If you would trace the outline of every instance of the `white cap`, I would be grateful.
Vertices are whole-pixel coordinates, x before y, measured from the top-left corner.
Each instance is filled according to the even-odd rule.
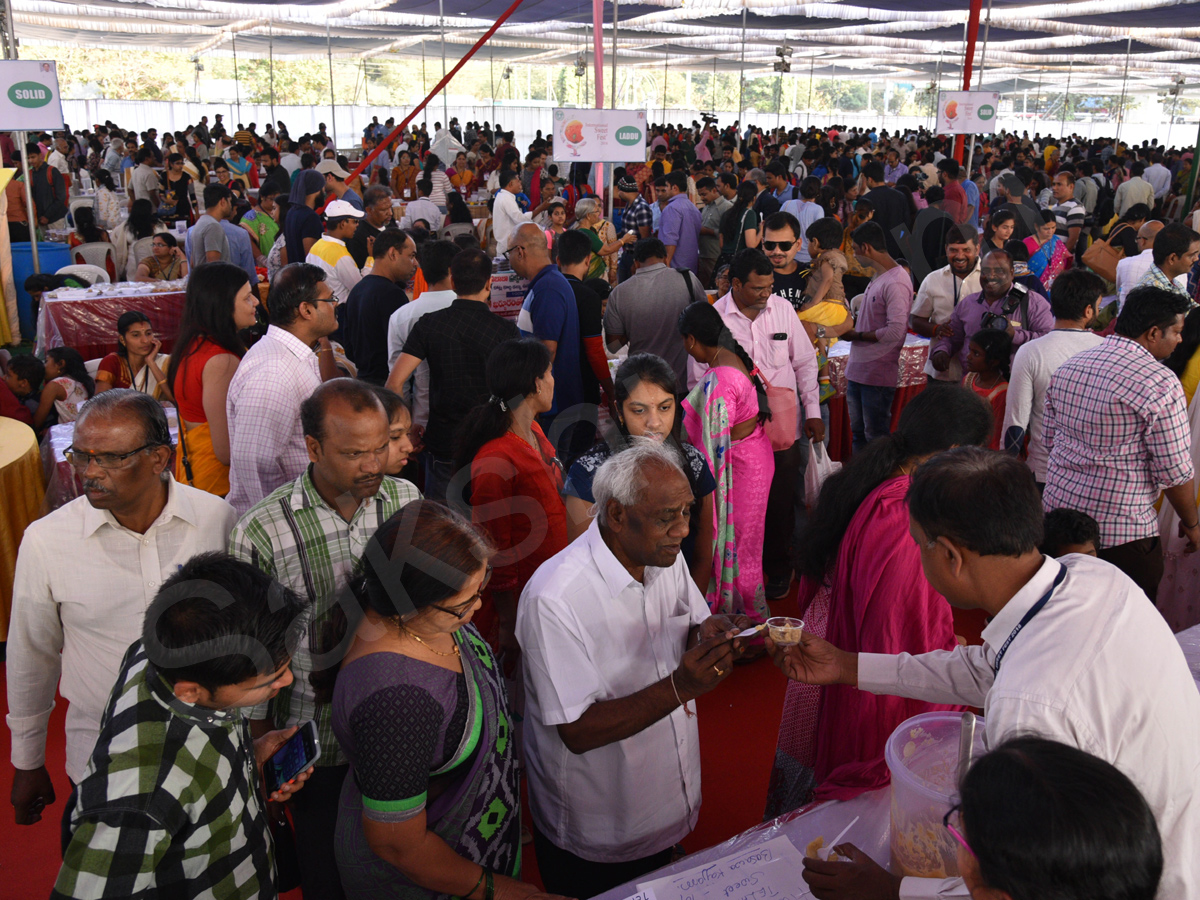
[[[326,205],[325,210],[326,219],[346,217],[360,218],[364,216],[364,212],[356,208],[350,203],[344,200],[333,200]]]
[[[317,164],[316,171],[323,175],[330,174],[343,179],[349,179],[350,173],[343,169],[336,159],[326,159]]]

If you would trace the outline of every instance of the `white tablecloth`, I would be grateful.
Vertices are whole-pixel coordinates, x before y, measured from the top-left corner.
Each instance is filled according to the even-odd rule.
[[[856,816],[862,817],[843,840],[853,843],[886,868],[890,866],[890,787],[861,795],[850,801],[825,803],[805,812],[792,812],[772,821],[748,830],[723,843],[691,855],[640,879],[639,883],[665,875],[684,871],[729,855],[750,849],[781,835],[788,837],[801,855],[814,837],[823,836],[827,844]],[[1200,691],[1200,624],[1176,635]],[[630,883],[598,896],[598,900],[624,900],[636,892],[636,883]]]

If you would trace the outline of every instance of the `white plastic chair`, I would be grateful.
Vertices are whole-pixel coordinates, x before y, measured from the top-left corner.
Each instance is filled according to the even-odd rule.
[[[73,275],[80,276],[87,279],[90,284],[105,283],[112,283],[106,270],[97,266],[81,264],[75,264],[62,267],[54,274]]]
[[[102,362],[102,358],[93,359],[85,361],[85,367],[88,373],[94,380],[101,362]]]
[[[114,246],[109,242],[91,242],[81,244],[71,250],[73,260],[77,256],[83,257],[83,264],[95,266],[107,270],[109,261],[114,259]]]
[[[78,197],[71,200],[69,206],[69,217],[72,223],[76,223],[74,215],[76,209],[87,206],[95,208],[95,197]]]
[[[153,251],[152,246],[153,236],[135,241],[129,248],[126,266],[126,281],[134,280],[141,261],[152,255]]]

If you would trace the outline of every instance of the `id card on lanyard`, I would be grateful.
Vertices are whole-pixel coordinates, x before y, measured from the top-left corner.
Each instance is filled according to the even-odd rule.
[[[1066,568],[1060,564],[1060,568],[1051,586],[1042,596],[1025,614],[1002,645],[993,664],[993,672],[994,676],[998,675],[1002,661],[1009,647],[1018,635],[1045,606],[1055,591],[1065,579],[1066,573]]]

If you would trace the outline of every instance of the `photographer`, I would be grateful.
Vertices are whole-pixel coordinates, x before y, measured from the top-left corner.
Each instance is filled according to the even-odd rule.
[[[951,336],[937,338],[931,346],[930,357],[934,368],[941,373],[948,370],[952,356],[957,355],[965,368],[968,347],[967,337],[981,330],[992,328],[1006,331],[1013,339],[1014,350],[1029,341],[1048,333],[1053,328],[1054,318],[1046,297],[1014,283],[1014,269],[1012,257],[1005,251],[995,250],[984,257],[980,270],[981,292],[966,297],[955,307],[950,319]]]

